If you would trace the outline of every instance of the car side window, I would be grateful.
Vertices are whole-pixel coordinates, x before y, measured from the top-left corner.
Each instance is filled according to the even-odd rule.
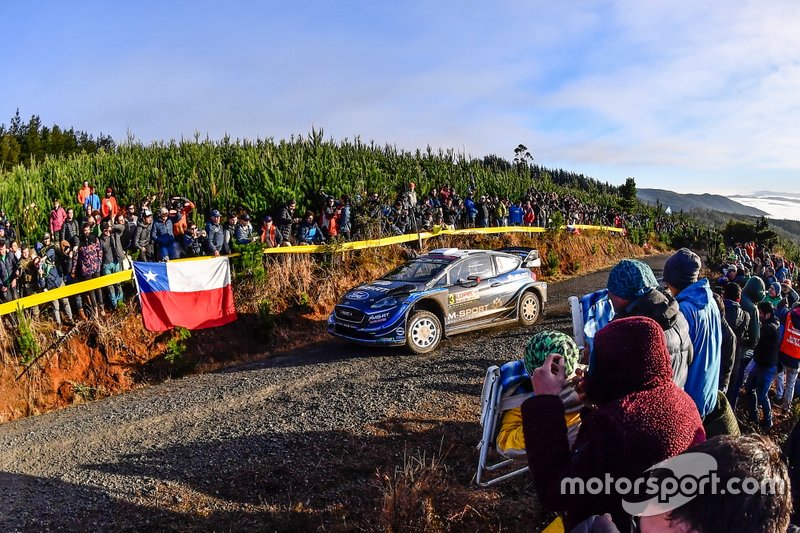
[[[497,255],[495,258],[498,276],[512,271],[517,269],[521,263],[520,259],[516,258]]]
[[[449,278],[450,274],[449,272],[445,272],[437,281],[434,285],[436,287],[443,287],[448,286],[450,285]]]
[[[481,255],[483,256],[473,257],[466,260],[460,265],[459,271],[457,277],[452,281],[465,280],[472,276],[476,276],[482,279],[493,277],[493,271],[491,258],[487,255]]]

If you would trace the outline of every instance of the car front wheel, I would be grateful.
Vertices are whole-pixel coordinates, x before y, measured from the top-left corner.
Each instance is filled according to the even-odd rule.
[[[441,323],[436,315],[428,311],[421,310],[413,313],[409,319],[407,325],[407,331],[406,336],[408,349],[417,354],[423,354],[433,351],[438,345],[442,337],[442,328]]]
[[[525,326],[530,326],[535,324],[539,318],[541,310],[540,300],[537,294],[533,292],[525,292],[521,297],[519,301],[518,314],[520,323]]]

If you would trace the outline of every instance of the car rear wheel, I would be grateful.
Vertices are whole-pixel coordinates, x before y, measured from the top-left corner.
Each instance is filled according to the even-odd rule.
[[[407,325],[406,339],[408,348],[413,352],[417,354],[423,354],[433,351],[438,345],[442,337],[442,328],[441,323],[437,316],[429,311],[420,310],[413,313],[409,319]]]
[[[520,323],[525,326],[530,326],[535,324],[539,318],[541,313],[541,304],[538,295],[534,292],[529,291],[524,293],[520,298],[518,306],[518,315]]]

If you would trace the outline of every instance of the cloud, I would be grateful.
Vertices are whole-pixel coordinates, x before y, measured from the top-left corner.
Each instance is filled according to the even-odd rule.
[[[236,3],[224,8],[212,3],[161,6],[158,19],[118,6],[105,15],[86,6],[76,15],[20,6],[12,15],[22,23],[11,28],[7,40],[18,45],[4,65],[15,83],[0,88],[0,99],[51,122],[124,138],[127,129],[145,141],[200,134],[280,138],[307,133],[313,125],[338,138],[359,136],[408,149],[450,147],[479,157],[492,152],[507,158],[520,141],[530,147],[539,163],[592,174],[603,180],[619,181],[627,175],[711,188],[730,175],[747,191],[749,180],[768,176],[789,189],[789,176],[800,167],[800,100],[800,65],[795,57],[800,45],[800,6],[788,1],[740,2],[666,0],[655,3],[621,0],[598,3],[506,2],[412,2],[397,4],[310,1],[300,10],[289,4]],[[27,21],[42,20],[36,31],[25,30]]]

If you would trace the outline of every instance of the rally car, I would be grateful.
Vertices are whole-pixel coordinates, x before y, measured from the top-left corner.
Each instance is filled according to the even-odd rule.
[[[538,251],[530,248],[504,248],[496,251],[449,248],[434,250],[409,261],[376,280],[345,292],[327,321],[328,333],[361,344],[400,346],[405,345],[414,353],[426,353],[435,349],[444,336],[515,322],[531,326],[540,318],[547,300],[547,284],[538,280],[531,269],[540,266]]]

